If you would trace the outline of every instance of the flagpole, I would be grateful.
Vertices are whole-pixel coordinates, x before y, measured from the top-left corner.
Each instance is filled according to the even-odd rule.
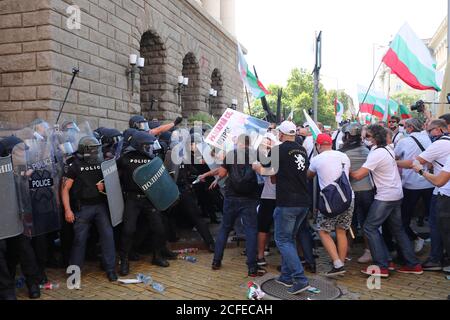
[[[246,94],[246,95],[248,106],[249,115],[252,116],[251,109],[250,101],[248,91],[246,86],[244,85],[245,90]]]
[[[380,69],[382,64],[383,64],[383,61],[381,61],[375,74],[365,95],[363,100],[360,104],[360,105],[365,103],[365,101],[375,80],[378,73]],[[357,118],[358,117],[360,112],[360,107],[357,114]],[[373,109],[371,115],[373,116]]]

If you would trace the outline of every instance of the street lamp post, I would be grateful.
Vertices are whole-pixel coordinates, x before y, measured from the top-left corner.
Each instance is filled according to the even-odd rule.
[[[181,76],[178,77],[178,84],[176,88],[175,87],[175,91],[177,94],[177,104],[180,111],[182,107],[181,95],[187,87],[189,82],[189,79],[181,75]]]

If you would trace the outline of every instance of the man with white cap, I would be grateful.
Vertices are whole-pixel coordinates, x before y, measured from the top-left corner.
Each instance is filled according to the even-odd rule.
[[[302,146],[295,142],[296,128],[295,124],[286,120],[278,128],[279,134],[279,138],[282,144],[274,147],[268,155],[272,162],[263,168],[260,164],[254,164],[254,170],[264,175],[271,175],[276,183],[276,207],[274,213],[275,235],[275,241],[282,256],[281,276],[275,281],[287,287],[290,294],[297,294],[308,290],[310,287],[296,249],[295,240],[300,225],[308,214],[309,200],[306,175],[309,163],[306,151]]]

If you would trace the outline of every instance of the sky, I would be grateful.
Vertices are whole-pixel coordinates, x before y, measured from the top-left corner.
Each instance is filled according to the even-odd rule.
[[[314,64],[314,46],[316,32],[322,31],[322,58],[321,81],[327,89],[336,89],[345,90],[351,97],[355,95],[357,83],[368,87],[373,77],[373,73],[380,63],[389,43],[406,21],[420,38],[431,38],[447,14],[447,0],[297,0],[236,0],[236,34],[238,39],[248,51],[247,60],[250,66],[255,65],[260,79],[265,85],[272,84],[285,85],[292,69],[297,67],[312,71]]]

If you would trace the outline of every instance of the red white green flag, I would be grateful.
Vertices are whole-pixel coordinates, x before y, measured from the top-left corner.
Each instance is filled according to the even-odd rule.
[[[436,63],[432,57],[429,50],[425,45],[423,41],[417,37],[417,36],[407,23],[405,23],[392,42],[388,51],[382,60],[392,71],[395,74],[407,84],[413,88],[420,90],[432,90],[441,91],[439,76],[436,70]]]
[[[367,88],[362,86],[358,86],[358,98],[360,105],[360,113],[365,113],[370,114],[380,119],[384,119],[385,120],[391,116],[398,114],[400,105],[399,103],[392,99],[388,99],[388,97],[382,93],[371,90],[367,93]]]
[[[412,117],[407,107],[403,105],[400,105],[399,110],[399,114],[402,119],[407,119],[412,118]]]
[[[342,122],[342,118],[344,114],[344,107],[343,103],[341,103],[336,97],[335,102],[335,109],[336,121],[337,123],[341,123]]]
[[[244,84],[254,97],[258,99],[262,98],[270,93],[264,86],[249,69],[240,45],[238,43],[238,67],[239,73]]]

